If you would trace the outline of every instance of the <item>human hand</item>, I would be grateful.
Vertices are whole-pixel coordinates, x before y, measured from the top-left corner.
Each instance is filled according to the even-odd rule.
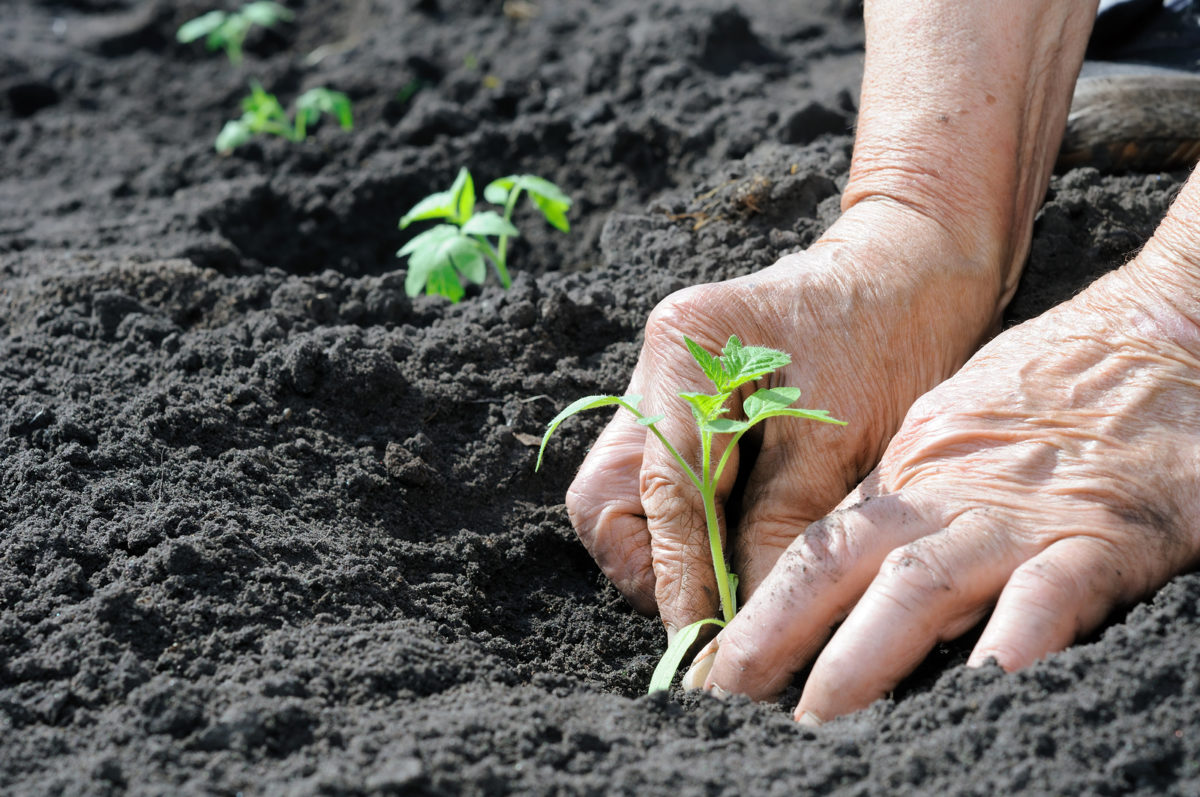
[[[866,706],[887,693],[921,662],[936,642],[958,636],[993,612],[967,663],[977,666],[992,658],[1007,670],[1023,667],[1096,628],[1114,607],[1145,595],[1200,559],[1200,325],[1154,292],[1171,278],[1141,278],[1137,263],[1102,280],[1068,303],[1005,333],[983,348],[958,374],[916,402],[876,468],[840,506],[797,538],[743,610],[697,658],[684,683],[761,698],[775,694],[815,658],[795,716],[813,724]]]
[[[742,514],[731,550],[743,597],[750,595],[799,531],[833,507],[874,464],[912,401],[962,364],[997,320],[1003,280],[964,251],[944,227],[897,203],[873,200],[855,206],[812,248],[749,277],[680,291],[663,302],[648,320],[644,347],[628,391],[644,396],[640,409],[647,414],[667,413],[657,426],[690,463],[699,460],[699,446],[688,406],[675,395],[679,390],[706,390],[705,378],[681,344],[685,335],[714,352],[734,333],[746,343],[787,350],[794,360],[769,382],[801,387],[803,405],[827,410],[850,424],[844,428],[779,420],[766,424],[742,496]],[[631,419],[620,413],[600,436],[567,494],[567,507],[579,535],[602,569],[640,611],[660,611],[669,633],[715,612],[717,600],[701,497],[664,447]],[[717,494],[722,509],[737,470],[736,451]],[[746,385],[747,394],[764,385]]]

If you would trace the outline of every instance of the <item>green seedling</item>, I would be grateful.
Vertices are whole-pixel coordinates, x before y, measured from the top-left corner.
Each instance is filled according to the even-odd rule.
[[[595,395],[576,400],[551,420],[542,441],[535,470],[540,467],[549,438],[564,420],[582,411],[615,405],[628,411],[661,442],[702,496],[711,555],[720,600],[721,618],[704,618],[680,630],[668,646],[652,676],[649,692],[668,689],[684,656],[706,625],[725,626],[736,614],[737,575],[729,571],[723,551],[716,508],[716,490],[731,454],[744,434],[755,425],[773,417],[792,417],[842,425],[846,423],[830,416],[827,411],[791,407],[800,397],[800,389],[793,387],[762,388],[747,396],[741,404],[743,420],[728,417],[728,402],[743,386],[760,379],[789,364],[792,358],[787,353],[766,347],[743,346],[736,336],[731,336],[720,356],[713,355],[685,336],[686,347],[716,389],[714,394],[683,392],[677,394],[689,404],[696,423],[701,444],[699,470],[686,460],[655,426],[665,415],[646,416],[637,408],[642,396]],[[715,435],[731,435],[717,462],[713,464]]]
[[[292,21],[294,14],[279,3],[260,0],[245,4],[239,11],[231,13],[219,10],[210,11],[183,24],[178,30],[176,36],[179,42],[188,44],[204,37],[207,49],[211,51],[223,49],[232,64],[239,65],[243,58],[243,46],[250,29],[255,25],[268,28],[274,27],[279,21]]]
[[[486,186],[484,196],[487,201],[503,208],[502,214],[492,210],[475,212],[476,196],[474,183],[469,171],[463,166],[449,190],[433,194],[419,201],[399,222],[401,230],[418,221],[440,219],[444,222],[417,235],[396,253],[398,257],[409,257],[405,286],[408,296],[417,296],[424,287],[428,294],[442,295],[457,303],[464,295],[463,278],[479,285],[486,277],[486,263],[491,262],[503,286],[511,287],[507,258],[509,241],[520,233],[510,220],[523,191],[550,225],[563,232],[569,232],[567,212],[573,202],[556,185],[545,179],[530,175],[512,175],[498,179]]]
[[[344,94],[321,87],[308,90],[296,100],[294,117],[288,114],[275,96],[256,82],[251,85],[252,93],[242,100],[243,115],[240,119],[227,121],[214,143],[220,153],[227,153],[250,140],[256,134],[278,135],[292,142],[304,141],[309,129],[324,113],[334,116],[345,131],[353,128],[353,117],[350,99]]]

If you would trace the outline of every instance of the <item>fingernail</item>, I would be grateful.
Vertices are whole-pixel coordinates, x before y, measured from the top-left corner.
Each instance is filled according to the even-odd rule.
[[[671,644],[678,632],[678,629],[673,625],[669,623],[664,623],[667,639],[667,646]]]
[[[804,711],[795,716],[795,720],[799,725],[812,728],[820,727],[824,722],[818,715],[810,711]]]
[[[702,689],[715,659],[716,647],[710,645],[711,650],[707,649],[701,653],[686,672],[681,681],[682,688],[686,690]]]

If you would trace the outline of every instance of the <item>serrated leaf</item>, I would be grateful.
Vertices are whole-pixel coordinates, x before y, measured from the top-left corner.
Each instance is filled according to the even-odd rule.
[[[438,218],[452,218],[455,212],[454,207],[454,195],[449,190],[432,194],[419,201],[413,208],[400,219],[399,226],[403,230],[413,222]]]
[[[724,379],[724,372],[718,358],[710,353],[694,341],[685,336],[684,341],[688,350],[699,365],[704,373],[720,390],[720,386]]]
[[[455,214],[453,218],[460,225],[468,221],[473,213],[475,202],[475,192],[473,180],[467,167],[461,167],[450,192],[454,198],[452,206]]]
[[[500,236],[516,237],[520,235],[517,228],[494,211],[485,211],[472,216],[462,228],[462,232],[467,235]]]
[[[248,141],[253,137],[253,133],[247,124],[240,120],[231,120],[226,122],[215,141],[215,148],[218,152],[225,153],[230,152]]]
[[[658,414],[658,415],[642,417],[637,419],[636,422],[641,425],[649,427],[657,423],[665,418],[666,414]]]
[[[182,43],[190,43],[208,35],[217,29],[225,22],[227,15],[225,11],[214,10],[186,22],[177,30],[176,39]]]
[[[595,395],[584,397],[573,402],[551,420],[541,442],[535,467],[535,471],[540,469],[545,449],[551,436],[561,423],[570,417],[584,411],[608,406],[617,405],[629,410],[637,415],[636,409],[642,398],[640,395],[631,394],[623,396],[603,395]]]
[[[789,354],[775,349],[754,346],[744,347],[736,336],[731,336],[720,358],[726,382],[718,387],[724,391],[731,391],[746,383],[762,377],[790,363],[791,359]]]
[[[792,387],[762,388],[744,400],[743,405],[743,411],[749,421],[754,422],[757,416],[765,411],[787,407],[799,399],[801,392],[798,388]]]
[[[258,0],[243,6],[239,13],[248,20],[263,27],[273,27],[279,20],[288,21],[293,19],[294,15],[290,10],[278,3],[267,0]]]
[[[672,681],[682,662],[683,658],[695,642],[703,626],[713,624],[721,627],[725,627],[724,621],[714,618],[707,618],[688,625],[678,631],[667,648],[655,669],[650,682],[648,693],[669,689]]]
[[[727,393],[712,395],[690,392],[685,392],[677,394],[691,405],[693,414],[698,424],[702,426],[724,414],[728,410],[723,406],[731,395]]]

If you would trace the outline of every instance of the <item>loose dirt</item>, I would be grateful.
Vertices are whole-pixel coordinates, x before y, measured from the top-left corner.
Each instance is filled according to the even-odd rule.
[[[562,430],[543,474],[533,475],[533,437],[572,398],[624,388],[648,310],[676,288],[750,272],[810,243],[835,216],[849,161],[864,38],[854,3],[695,0],[501,3],[494,0],[295,1],[296,23],[251,36],[243,68],[172,38],[177,25],[209,8],[197,1],[9,0],[0,28],[0,790],[12,794],[794,794],[1195,793],[1200,787],[1200,576],[1186,574],[1082,644],[1016,675],[960,667],[969,643],[946,645],[894,697],[814,732],[796,727],[781,704],[642,693],[663,642],[658,623],[630,611],[574,539],[562,505],[565,486],[604,419],[583,417]],[[548,176],[576,198],[568,237],[521,213],[512,291],[490,283],[457,305],[404,295],[396,219],[422,196],[448,186],[461,164],[485,181],[516,170]],[[1111,176],[1082,168],[1055,179],[1038,220],[1026,277],[1008,315],[1013,323],[1040,312],[1130,256],[1161,218],[1182,174]],[[255,77],[286,101],[318,84],[350,93],[358,120],[352,134],[327,123],[301,145],[263,139],[221,158],[211,143]]]

